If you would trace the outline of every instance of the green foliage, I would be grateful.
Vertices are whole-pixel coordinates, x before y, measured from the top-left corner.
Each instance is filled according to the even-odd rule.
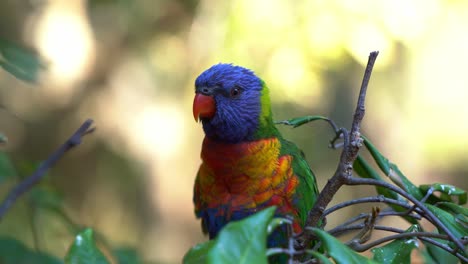
[[[424,202],[427,209],[433,213],[455,236],[459,238],[468,236],[468,208],[461,206],[467,203],[467,192],[454,186],[440,183],[428,184],[417,186],[410,181],[400,170],[397,165],[391,162],[377,150],[377,149],[367,138],[363,137],[364,145],[383,174],[387,176],[393,183],[401,188],[418,200]],[[394,240],[384,246],[374,248],[372,251],[375,254],[373,260],[383,263],[411,263],[411,252],[417,248],[427,263],[456,263],[460,260],[452,254],[426,241],[421,241],[425,245],[425,249],[419,249],[415,237]],[[379,172],[374,169],[360,154],[353,165],[353,168],[360,177],[384,181]],[[320,239],[325,243],[325,247],[333,250],[327,253],[337,262],[349,263],[353,261],[357,263],[364,262],[362,259],[344,258],[338,258],[337,252],[347,252],[348,248],[345,250],[337,245],[343,244],[337,240],[330,240],[323,241],[323,237]],[[307,116],[279,122],[276,123],[289,125],[296,127],[315,120],[328,120],[327,118]],[[407,201],[398,194],[390,190],[377,186],[377,192],[385,197],[402,201]],[[420,228],[416,219],[403,215],[401,216],[413,224],[406,232],[415,232]],[[452,249],[457,248],[453,243],[443,239],[432,238],[432,240]],[[407,209],[391,204],[389,205],[396,211],[403,212]],[[313,256],[317,258],[323,259],[323,254],[316,252],[308,252]],[[325,231],[314,229],[316,233],[326,234]],[[458,252],[466,257],[466,249],[465,252]],[[332,246],[328,244],[332,241],[336,243]],[[434,233],[442,232],[442,230],[435,230]],[[322,260],[323,264],[327,262]]]
[[[118,248],[113,251],[113,254],[117,260],[119,264],[135,264],[142,263],[142,261],[139,256],[137,251],[135,249],[131,248]]]
[[[358,155],[356,160],[353,165],[353,168],[358,175],[364,178],[369,178],[377,180],[383,180],[379,173],[371,167],[369,163],[360,155]],[[398,194],[383,187],[377,186],[376,188],[378,193],[385,196],[385,197],[395,199],[399,199],[399,198]]]
[[[452,203],[456,202],[459,204],[465,204],[467,201],[467,193],[466,191],[452,185],[447,184],[435,183],[433,184],[425,185],[421,185],[419,188],[423,193],[427,193],[430,189],[431,190],[435,192],[440,192],[440,196],[438,197],[432,196],[430,197],[432,201],[431,204],[435,204],[437,202],[452,202]],[[454,201],[453,197],[457,197],[459,201]]]
[[[0,58],[0,65],[3,69],[19,79],[28,82],[34,82],[37,80],[38,74],[40,70],[46,67],[37,54],[29,50],[9,41],[0,38],[0,54],[3,58]]]
[[[400,239],[397,239],[381,247],[377,247],[372,250],[374,260],[380,263],[396,264],[405,263],[411,263],[411,252],[418,247],[418,243],[416,238],[404,238]],[[412,225],[405,231],[408,233],[419,231],[419,225]]]
[[[271,207],[240,221],[230,223],[221,231],[216,239],[197,245],[190,250],[184,257],[183,262],[187,264],[190,263],[267,263],[267,257],[266,241],[268,232],[282,224],[288,223],[288,221],[283,219],[273,218],[275,207]],[[329,234],[319,229],[314,229],[313,231],[323,243],[325,251],[336,263],[374,263],[374,262],[360,255]],[[323,253],[311,251],[310,254],[320,259],[325,263],[331,263]]]
[[[4,152],[0,152],[0,183],[16,176],[16,171],[11,161],[8,156]]]
[[[268,263],[268,257],[281,252],[266,248],[267,236],[278,226],[291,223],[289,219],[273,218],[276,207],[271,207],[242,220],[229,223],[218,235],[216,239],[194,246],[183,258],[183,263]],[[452,185],[438,183],[416,186],[407,179],[397,166],[384,157],[368,139],[364,138],[364,143],[380,170],[389,177],[391,181],[405,190],[411,195],[419,200],[426,198],[425,205],[456,237],[468,236],[468,209],[463,206],[467,201],[467,192]],[[340,241],[323,230],[311,228],[321,243],[320,251],[314,251],[308,248],[305,253],[317,259],[322,263],[411,263],[411,254],[413,250],[418,249],[427,263],[457,263],[459,259],[450,253],[423,240],[426,249],[419,249],[415,237],[398,239],[387,244],[373,249],[373,259],[369,259],[357,253]],[[64,263],[60,259],[42,252],[29,249],[18,240],[0,237],[0,263],[43,263],[47,264]],[[87,228],[77,234],[65,258],[65,263],[111,263],[97,245],[94,233],[92,229]],[[44,209],[54,212],[72,227],[71,232],[76,233],[79,227],[64,212],[62,195],[45,182],[31,189],[27,195],[29,204],[35,208]],[[112,258],[118,263],[142,263],[136,251],[130,248],[118,248],[107,252],[112,252]],[[362,177],[384,181],[380,175],[362,156],[358,156],[354,166],[356,173]],[[18,173],[6,154],[0,152],[0,182],[18,175]],[[301,118],[292,119],[281,123],[296,127],[317,120],[329,120],[319,116],[308,116]],[[401,196],[382,187],[377,187],[377,192],[386,197],[403,201]],[[451,242],[441,239],[432,239],[450,248],[454,248]],[[418,231],[420,225],[413,225],[405,232],[413,232]],[[393,206],[396,211],[404,211],[404,208]],[[36,168],[30,166],[28,174]],[[416,223],[414,218],[405,218]],[[434,233],[443,232],[435,229]]]
[[[20,242],[14,239],[5,237],[0,237],[0,263],[5,264],[27,264],[31,263],[38,264],[60,264],[64,262],[52,256],[47,255],[43,253],[33,251]]]
[[[92,264],[110,263],[96,245],[94,233],[92,229],[87,228],[83,230],[79,225],[75,224],[71,218],[69,218],[63,208],[63,195],[55,189],[46,180],[30,189],[26,195],[28,205],[35,209],[44,210],[52,212],[68,225],[70,232],[77,234],[65,258],[65,263],[89,263]],[[32,250],[23,245],[20,241],[10,238],[0,237],[0,264],[31,264],[29,263],[47,264],[64,263],[63,261],[54,256],[38,251]],[[13,164],[5,153],[0,152],[0,182],[12,178],[16,177],[20,174],[32,174],[37,168],[39,164],[25,163],[20,166],[19,173]],[[135,264],[142,263],[135,249],[129,248],[117,248],[112,250],[113,258],[120,264]]]
[[[61,211],[62,207],[63,198],[62,194],[53,188],[49,186],[44,184],[45,185],[39,185],[32,189],[29,193],[29,198],[30,202],[34,204],[37,207],[57,211]]]
[[[330,256],[337,264],[350,264],[371,263],[375,263],[375,262],[364,257],[360,255],[345,245],[340,241],[326,232],[317,228],[313,228],[313,232],[317,235],[322,242],[324,246],[325,250]]]
[[[424,243],[425,247],[426,245],[426,251],[425,249],[422,253],[422,257],[423,256],[426,264],[437,264],[441,263],[448,264],[454,264],[459,263],[459,259],[455,256],[444,250],[430,243]],[[439,239],[433,239],[436,241],[440,243],[445,244],[445,240]]]
[[[266,250],[266,245],[268,230],[268,225],[271,223],[276,207],[270,207],[240,221],[232,222],[225,226],[215,239],[195,246],[183,257],[183,262],[187,264],[204,263],[260,263],[267,263]]]
[[[391,162],[377,150],[375,146],[366,138],[362,137],[364,141],[364,144],[368,150],[383,173],[390,178],[391,181],[402,188],[411,195],[420,201],[424,196],[421,190],[410,181],[408,179],[399,169],[396,164]]]
[[[93,229],[87,228],[76,236],[74,242],[70,248],[68,253],[65,258],[65,262],[69,264],[87,264],[85,263],[94,264],[106,264],[110,263],[99,249],[96,244],[93,233]]]
[[[365,145],[380,168],[393,182],[405,190],[414,197],[420,200],[430,191],[430,195],[424,204],[456,237],[460,238],[468,235],[467,222],[468,210],[458,205],[467,203],[467,193],[466,191],[451,185],[438,183],[432,184],[422,185],[418,187],[409,181],[398,168],[380,153],[370,142],[367,138],[364,138]],[[426,259],[436,263],[441,260],[445,259],[449,260],[454,258],[454,256],[428,242],[422,241],[427,248],[427,252],[423,253]],[[359,164],[355,165],[356,171],[362,178],[377,173],[369,166]],[[395,198],[395,194],[383,191],[377,187],[378,192],[390,198]],[[445,240],[436,239],[435,240],[453,249],[454,247],[451,243]],[[411,256],[409,251],[406,255],[399,251],[394,252],[400,254],[397,256],[401,259]],[[389,205],[399,212],[404,210],[393,205]],[[414,224],[416,221],[408,217],[403,217]],[[357,162],[364,163],[362,158],[359,156]],[[433,195],[434,192],[439,192],[440,196]],[[409,260],[405,262],[394,262],[397,263],[410,263]],[[446,254],[451,256],[449,259]],[[454,197],[458,198],[456,202]]]
[[[450,213],[445,211],[444,210],[432,205],[428,204],[426,204],[427,208],[438,218],[444,223],[447,227],[456,237],[460,238],[468,235],[468,231],[465,225],[459,221],[458,221],[456,217]],[[440,233],[443,230],[439,230]]]

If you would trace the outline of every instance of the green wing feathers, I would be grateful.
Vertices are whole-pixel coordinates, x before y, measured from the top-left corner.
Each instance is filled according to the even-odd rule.
[[[308,213],[312,208],[316,201],[319,192],[315,176],[309,166],[306,160],[303,152],[293,143],[282,138],[281,142],[282,144],[281,155],[289,155],[293,156],[292,166],[294,174],[299,178],[299,183],[296,188],[293,201],[294,205],[297,209],[299,217],[301,221],[302,227],[305,223]]]

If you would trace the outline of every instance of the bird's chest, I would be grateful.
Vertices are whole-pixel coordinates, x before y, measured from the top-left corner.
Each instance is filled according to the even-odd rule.
[[[277,139],[273,138],[252,142],[230,144],[215,142],[205,139],[202,149],[201,155],[206,171],[220,187],[224,187],[228,191],[234,194],[254,191],[259,184],[266,178],[270,178],[274,174],[278,164],[278,159],[280,144]]]
[[[221,207],[228,208],[232,211],[254,208],[261,206],[275,205],[286,202],[290,197],[289,190],[297,184],[297,180],[292,171],[291,166],[292,157],[287,155],[283,156],[279,156],[280,148],[280,143],[277,139],[273,138],[260,141],[237,144],[222,144],[210,141],[205,139],[203,146],[202,153],[203,164],[200,168],[199,177],[199,187],[203,189],[200,193],[204,196],[203,199],[206,203],[207,207]]]

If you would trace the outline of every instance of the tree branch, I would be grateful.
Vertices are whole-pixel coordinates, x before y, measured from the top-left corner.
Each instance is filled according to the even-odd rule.
[[[385,209],[380,212],[379,214],[379,218],[382,218],[386,216],[405,216],[413,218],[417,220],[421,220],[423,218],[418,214],[413,214],[406,212],[401,212],[395,211],[391,208],[389,207],[387,211]],[[344,226],[345,226],[358,221],[365,218],[369,216],[369,213],[362,213],[358,215],[349,219],[345,222],[339,225]]]
[[[375,202],[379,203],[394,204],[402,207],[407,209],[411,209],[413,207],[412,206],[405,202],[396,200],[394,199],[387,198],[382,195],[378,195],[380,196],[366,197],[360,198],[344,202],[336,205],[326,210],[323,215],[325,216],[336,211],[345,207],[357,204],[364,203],[370,203]]]
[[[68,151],[81,143],[82,137],[94,131],[94,128],[90,128],[93,122],[91,119],[87,119],[73,135],[44,161],[40,165],[34,173],[30,176],[26,178],[18,184],[12,188],[0,206],[0,221],[11,206],[18,198],[41,180],[49,169]]]
[[[330,235],[331,234],[335,236],[338,236],[345,232],[354,230],[359,229],[358,227],[364,224],[350,225],[358,221],[369,217],[369,213],[362,213],[357,216],[352,218],[341,224],[327,231]],[[403,212],[389,211],[385,212],[380,212],[378,218],[380,219],[387,216],[402,216],[402,215],[411,217],[419,220],[422,218],[418,215],[409,215]],[[364,227],[363,225],[362,228]]]
[[[460,259],[464,263],[468,261],[468,258],[464,256],[458,252],[453,252],[452,253],[453,249],[446,245],[430,238],[431,237],[440,239],[449,240],[447,236],[430,232],[412,232],[406,233],[403,229],[402,232],[398,234],[392,235],[378,239],[367,244],[362,244],[355,240],[350,241],[348,244],[351,248],[358,252],[363,252],[386,242],[404,238],[417,238],[421,240],[432,244],[448,252],[453,254]]]
[[[362,141],[360,137],[360,125],[364,116],[365,110],[364,104],[368,85],[375,61],[378,55],[378,50],[370,53],[360,90],[357,106],[354,116],[350,135],[343,128],[344,147],[341,154],[340,161],[333,177],[329,180],[324,188],[320,193],[312,210],[309,211],[305,226],[317,226],[324,212],[326,207],[330,202],[340,187],[344,184],[347,177],[351,177],[352,170],[352,166]],[[304,245],[309,245],[314,235],[310,232],[304,232],[303,237]]]
[[[346,185],[371,185],[384,187],[399,194],[407,199],[417,206],[421,212],[421,214],[435,226],[440,229],[447,234],[451,241],[455,243],[455,244],[462,252],[465,250],[463,244],[460,239],[457,238],[432,212],[428,210],[426,206],[421,202],[401,189],[395,186],[385,182],[373,179],[350,177],[346,179]],[[456,248],[452,250],[455,252]]]

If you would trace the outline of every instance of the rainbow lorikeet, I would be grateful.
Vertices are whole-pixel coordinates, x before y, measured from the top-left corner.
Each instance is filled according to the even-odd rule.
[[[288,215],[293,218],[293,228],[295,233],[300,233],[306,220],[307,214],[314,204],[318,193],[316,180],[301,151],[296,145],[284,139],[275,126],[270,105],[269,90],[265,83],[250,70],[229,64],[217,64],[202,73],[195,81],[195,96],[193,106],[193,113],[196,120],[201,120],[205,134],[201,154],[202,162],[197,175],[194,188],[194,198],[196,217],[201,218],[203,233],[208,233],[211,240],[228,222],[241,219],[269,206],[277,205],[276,215],[282,217]],[[278,238],[270,238],[269,245],[285,244],[280,241],[270,241]]]

